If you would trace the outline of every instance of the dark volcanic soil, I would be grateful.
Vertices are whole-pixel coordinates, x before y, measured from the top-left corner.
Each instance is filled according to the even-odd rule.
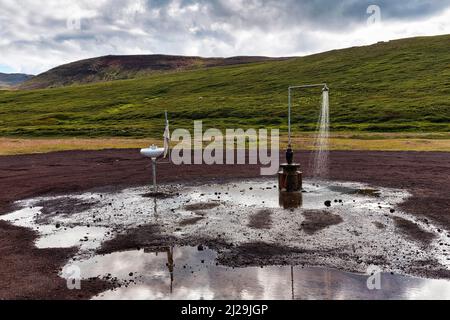
[[[270,229],[272,222],[271,216],[272,214],[271,210],[267,209],[264,209],[249,217],[249,225],[251,228],[258,229]]]
[[[51,199],[53,200],[42,201],[36,205],[43,207],[41,211],[41,215],[36,219],[39,223],[47,223],[52,216],[69,216],[76,213],[82,212],[91,208],[97,204],[94,202],[88,202],[82,201],[67,197],[68,198]]]
[[[12,211],[14,201],[36,196],[84,191],[95,188],[120,188],[148,184],[151,180],[150,162],[140,156],[138,150],[107,150],[79,152],[75,151],[36,155],[0,157],[0,215]],[[408,189],[414,196],[402,205],[405,211],[439,223],[445,231],[450,231],[450,198],[447,193],[450,188],[450,153],[394,152],[331,152],[331,179],[338,180],[363,182],[378,186]],[[71,254],[73,250],[63,249],[37,249],[32,245],[36,235],[29,230],[0,223],[0,269],[2,273],[0,280],[0,299],[11,298],[52,298],[56,299],[77,298],[87,298],[101,291],[105,284],[100,282],[88,282],[82,286],[83,290],[75,293],[65,289],[65,281],[58,277],[58,270]],[[187,183],[218,182],[234,179],[259,177],[259,166],[254,165],[242,166],[174,166],[170,164],[160,164],[158,178],[161,183]],[[297,160],[308,165],[310,152],[297,152]],[[402,223],[401,230],[410,235],[415,234],[413,227]],[[128,246],[133,247],[141,241],[129,241]],[[306,178],[310,173],[307,165],[304,169]]]
[[[420,243],[424,246],[426,247],[434,238],[434,234],[431,233],[424,230],[414,223],[405,219],[399,217],[395,217],[394,220],[397,228],[398,228],[403,232],[411,239]]]
[[[317,232],[330,226],[338,224],[342,222],[343,220],[339,215],[335,215],[326,211],[309,210],[303,212],[303,216],[307,219],[302,223],[302,229],[308,234],[313,234]]]
[[[44,299],[49,300],[58,299],[88,299],[93,295],[100,293],[110,288],[109,284],[99,279],[93,279],[89,281],[82,281],[81,286],[82,290],[68,290],[66,281],[57,275],[59,271],[70,257],[77,251],[76,248],[70,249],[37,249],[34,245],[34,241],[37,236],[35,232],[25,228],[15,227],[5,222],[0,221],[0,252],[1,258],[0,267],[2,271],[0,278],[0,300],[9,299]]]

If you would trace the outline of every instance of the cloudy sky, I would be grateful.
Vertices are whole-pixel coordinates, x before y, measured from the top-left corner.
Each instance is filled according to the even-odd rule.
[[[178,0],[0,0],[0,72],[20,72],[36,74],[61,64],[81,59],[110,54],[152,54],[156,53],[186,55],[217,56],[251,55],[284,56],[304,55],[357,45],[363,45],[393,39],[423,35],[450,34],[450,0],[404,0],[400,1],[382,0]]]

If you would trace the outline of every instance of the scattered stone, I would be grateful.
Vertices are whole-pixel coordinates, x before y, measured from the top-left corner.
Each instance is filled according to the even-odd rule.
[[[330,200],[326,200],[328,201],[324,201],[326,202],[324,203],[326,207],[331,207],[331,201]]]

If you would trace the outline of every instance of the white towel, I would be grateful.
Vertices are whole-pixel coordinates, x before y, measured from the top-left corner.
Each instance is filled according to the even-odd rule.
[[[164,158],[167,158],[168,155],[170,150],[170,130],[168,118],[167,113],[166,111],[166,125],[164,135]]]

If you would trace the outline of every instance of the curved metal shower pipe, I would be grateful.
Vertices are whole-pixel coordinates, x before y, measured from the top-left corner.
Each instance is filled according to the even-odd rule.
[[[288,109],[288,126],[289,138],[288,143],[290,147],[292,142],[291,137],[291,111],[292,107],[291,98],[291,94],[293,89],[304,89],[309,88],[322,87],[324,92],[329,90],[329,88],[326,83],[322,83],[322,84],[299,85],[300,86],[290,86],[288,92],[289,92]]]

